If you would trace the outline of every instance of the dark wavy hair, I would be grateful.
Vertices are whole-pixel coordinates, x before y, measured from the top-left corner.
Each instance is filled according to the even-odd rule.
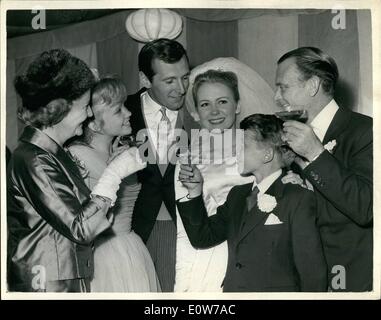
[[[95,77],[87,65],[81,60],[63,49],[54,49],[49,51],[44,52],[30,64],[25,74],[17,76],[14,81],[15,88],[22,100],[22,105],[18,112],[20,118],[26,123],[38,128],[43,128],[52,126],[60,122],[67,114],[70,110],[72,102],[80,97],[95,85]]]
[[[189,65],[189,60],[186,52],[182,45],[178,41],[163,38],[159,38],[144,45],[140,52],[139,51],[138,60],[139,71],[142,71],[148,79],[152,82],[153,77],[155,73],[153,69],[152,63],[154,59],[159,59],[166,63],[171,64],[175,63],[181,60],[184,55]]]
[[[282,139],[283,125],[283,121],[274,115],[264,114],[253,114],[241,120],[240,127],[243,131],[249,130],[254,133],[254,139],[263,143],[268,146],[270,146],[279,154],[281,161],[282,168],[288,166],[293,162],[295,157],[295,153],[284,143]]]
[[[336,63],[333,58],[319,49],[314,47],[301,47],[285,53],[277,62],[279,64],[287,59],[291,58],[295,58],[296,64],[304,79],[302,80],[307,80],[313,76],[319,77],[322,81],[322,88],[328,95],[333,96],[335,88],[339,75],[338,68]]]
[[[207,83],[220,83],[225,85],[232,90],[235,101],[238,102],[240,98],[238,87],[238,81],[237,77],[235,73],[229,71],[225,71],[217,70],[210,69],[205,72],[198,75],[196,77],[193,85],[192,92],[196,107],[197,107],[197,95],[198,91],[202,84]]]

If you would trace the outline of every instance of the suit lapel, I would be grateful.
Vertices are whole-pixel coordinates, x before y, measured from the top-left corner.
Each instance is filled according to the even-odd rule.
[[[141,100],[140,95],[147,89],[143,88],[138,92],[134,95],[128,96],[127,100],[125,104],[127,108],[131,113],[131,125],[134,136],[135,135],[140,131],[138,130],[146,129],[146,126],[143,114]]]
[[[331,122],[325,135],[323,141],[323,145],[324,145],[330,141],[337,138],[341,133],[347,127],[351,117],[351,111],[345,108],[339,107],[339,108]]]
[[[157,162],[158,157],[156,151],[156,150],[152,144],[152,140],[149,134],[147,122],[144,115],[142,102],[141,99],[141,94],[146,91],[146,88],[142,88],[140,91],[133,95],[129,96],[126,102],[126,106],[131,112],[131,124],[134,135],[138,135],[139,130],[141,134],[144,129],[144,137],[139,135],[138,140],[142,140],[139,138],[144,138],[145,144],[147,144],[148,159],[150,159],[150,162],[153,160]],[[160,171],[162,176],[165,171],[163,171],[162,165],[158,164],[150,163],[155,169],[156,170]],[[154,154],[154,157],[150,156]]]
[[[244,210],[248,213],[242,216],[242,224],[244,223],[243,227],[238,232],[237,243],[247,236],[248,233],[258,226],[264,224],[265,220],[268,216],[268,213],[263,212],[258,208],[258,204],[252,208],[250,212],[247,212],[247,209]],[[283,182],[282,184],[281,178],[284,176],[285,172],[283,171],[281,176],[275,181],[265,193],[269,195],[274,196],[278,202],[283,197],[284,187]]]
[[[241,198],[237,201],[237,205],[234,210],[238,213],[236,217],[236,233],[239,234],[245,221],[245,217],[248,213],[247,211],[246,198],[250,195],[252,188],[253,184],[249,182],[249,184],[242,186],[242,191],[241,189],[240,194]]]

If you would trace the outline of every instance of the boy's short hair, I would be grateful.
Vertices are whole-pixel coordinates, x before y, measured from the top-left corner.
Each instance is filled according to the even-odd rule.
[[[274,115],[264,114],[253,114],[241,120],[240,127],[243,131],[249,130],[255,134],[254,140],[262,142],[266,145],[272,147],[279,154],[282,164],[281,162],[282,167],[289,166],[293,161],[295,157],[295,154],[286,143],[282,140],[283,126],[283,121]]]

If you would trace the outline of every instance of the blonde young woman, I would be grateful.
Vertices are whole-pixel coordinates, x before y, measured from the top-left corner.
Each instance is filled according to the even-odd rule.
[[[91,282],[92,291],[101,292],[159,292],[160,288],[153,263],[149,253],[141,238],[131,229],[131,222],[134,205],[141,187],[138,183],[136,175],[131,175],[122,181],[118,194],[118,199],[113,210],[115,218],[112,227],[95,241],[94,260],[94,276]],[[97,182],[107,164],[117,154],[127,147],[117,147],[120,136],[131,134],[129,119],[131,114],[125,107],[126,91],[124,84],[118,79],[111,77],[106,77],[98,81],[92,91],[92,108],[94,115],[93,119],[87,123],[83,139],[74,143],[69,147],[70,151],[78,160],[78,164],[81,169],[90,190]]]

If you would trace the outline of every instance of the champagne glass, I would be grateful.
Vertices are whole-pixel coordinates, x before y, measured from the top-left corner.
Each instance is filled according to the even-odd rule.
[[[119,141],[119,145],[122,146],[127,145],[130,147],[137,147],[137,148],[145,142],[137,140],[135,135],[133,134],[128,134],[130,135],[125,135],[120,137]]]
[[[191,160],[191,154],[188,149],[184,152],[179,154],[179,163],[181,164],[185,164],[190,166],[192,165]],[[187,177],[189,178],[181,179],[179,177],[178,181],[189,183],[199,183],[201,182],[197,180],[196,181],[194,177]]]
[[[308,119],[308,114],[307,110],[303,109],[299,109],[301,110],[296,110],[284,111],[276,112],[275,115],[276,116],[282,120],[284,121],[295,120],[304,123],[306,123]]]

